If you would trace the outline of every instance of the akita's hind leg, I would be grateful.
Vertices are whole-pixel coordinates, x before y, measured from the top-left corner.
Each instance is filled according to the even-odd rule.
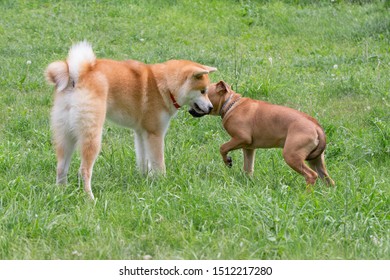
[[[83,97],[80,93],[81,99],[79,108],[82,108],[77,112],[75,113],[76,117],[74,134],[78,136],[78,144],[80,149],[81,159],[81,163],[79,172],[83,180],[85,192],[89,195],[90,198],[95,199],[92,191],[91,182],[93,167],[96,159],[100,151],[101,146],[102,132],[105,119],[106,110],[105,107],[105,100],[100,99],[93,96]],[[87,91],[83,93],[87,96]]]
[[[58,98],[55,102],[52,112],[51,117],[51,128],[53,132],[53,144],[55,148],[56,156],[57,160],[56,179],[56,184],[67,184],[67,177],[71,160],[72,155],[75,149],[76,139],[72,134],[69,128],[69,110],[63,109],[62,103],[66,103],[66,100]]]
[[[70,136],[62,136],[60,140],[58,136],[56,140],[55,141],[55,145],[57,160],[57,170],[56,183],[59,184],[67,184],[67,177],[71,160],[71,158],[75,148],[75,143],[76,143],[75,139]]]
[[[101,145],[101,127],[99,131],[91,131],[86,135],[84,135],[80,141],[81,162],[80,169],[80,174],[83,180],[84,185],[84,189],[91,199],[95,199],[92,191],[91,182],[93,167],[96,159],[100,151]]]

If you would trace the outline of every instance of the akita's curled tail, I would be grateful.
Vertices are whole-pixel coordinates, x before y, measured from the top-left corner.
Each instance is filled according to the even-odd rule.
[[[96,58],[91,46],[87,41],[82,41],[72,46],[69,51],[68,56],[66,61],[57,61],[50,64],[45,71],[45,75],[48,82],[55,85],[58,92],[62,91],[70,85],[74,86],[77,82],[82,73],[88,69],[95,64]]]

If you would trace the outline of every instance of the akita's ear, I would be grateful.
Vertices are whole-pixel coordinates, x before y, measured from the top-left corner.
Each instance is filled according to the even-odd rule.
[[[210,72],[208,73],[211,73],[217,71],[217,68],[215,67],[207,66],[203,65],[204,68]]]
[[[198,79],[202,78],[203,75],[208,74],[212,72],[213,72],[217,71],[217,68],[212,67],[208,66],[203,66],[203,68],[196,68],[193,73],[193,77],[196,79]]]
[[[193,77],[196,79],[198,79],[203,78],[201,77],[205,74],[207,74],[210,72],[205,70],[199,70],[201,71],[197,71],[193,73]]]
[[[230,88],[225,82],[221,80],[222,81],[219,81],[216,85],[216,92],[220,95],[222,95],[228,92],[229,92]]]

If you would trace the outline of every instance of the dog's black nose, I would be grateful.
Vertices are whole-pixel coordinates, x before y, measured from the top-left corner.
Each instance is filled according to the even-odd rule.
[[[208,107],[208,112],[206,113],[210,113],[212,111],[213,107],[212,105]]]

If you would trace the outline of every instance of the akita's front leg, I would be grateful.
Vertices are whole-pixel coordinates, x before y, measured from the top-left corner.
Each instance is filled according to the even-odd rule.
[[[164,135],[161,134],[147,133],[145,139],[145,161],[147,166],[147,170],[151,175],[158,174],[165,174],[166,171],[164,155]]]
[[[137,165],[138,168],[142,175],[143,174],[147,174],[148,169],[147,169],[145,145],[145,141],[142,133],[138,132],[135,132],[134,134],[135,146],[136,155]]]

